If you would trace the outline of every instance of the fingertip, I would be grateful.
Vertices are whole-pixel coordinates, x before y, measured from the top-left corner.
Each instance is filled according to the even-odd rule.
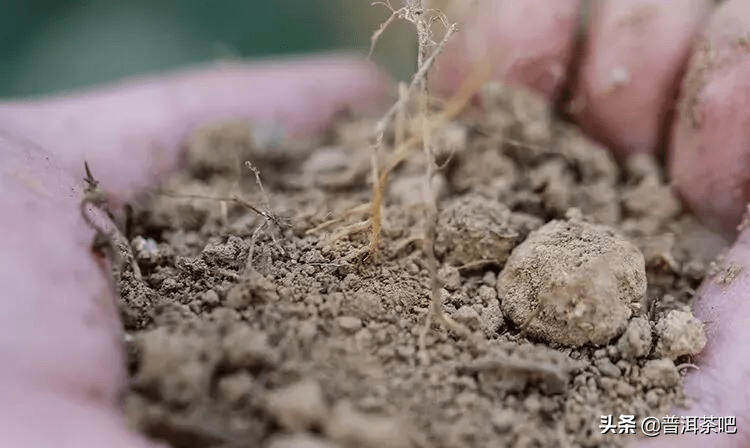
[[[566,81],[567,69],[572,53],[578,21],[579,0],[531,0],[508,2],[497,0],[485,0],[468,11],[459,33],[454,41],[449,44],[445,54],[437,64],[435,73],[436,87],[443,92],[451,92],[458,88],[462,80],[468,76],[476,65],[489,62],[492,70],[491,78],[515,85],[531,88],[551,100],[559,95]]]
[[[744,44],[750,31],[750,4],[741,0],[730,0],[720,6],[711,19],[709,25],[694,51],[683,83],[676,117],[672,130],[669,157],[669,166],[674,186],[689,207],[713,227],[721,230],[728,235],[734,235],[750,197],[750,172],[747,165],[750,159],[750,83],[750,44]]]
[[[570,107],[570,111],[585,131],[607,145],[620,157],[639,152],[656,152],[663,138],[679,77],[688,55],[693,38],[713,2],[705,0],[611,0],[593,3],[587,31],[587,36]]]

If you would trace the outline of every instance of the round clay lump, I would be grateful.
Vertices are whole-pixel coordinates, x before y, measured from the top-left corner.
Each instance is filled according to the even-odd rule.
[[[588,343],[599,345],[606,343],[623,332],[633,312],[639,310],[646,290],[645,260],[638,249],[607,226],[591,224],[577,219],[569,221],[554,220],[532,232],[524,242],[514,249],[498,279],[497,287],[504,315],[532,336],[548,342],[571,346],[580,346]]]

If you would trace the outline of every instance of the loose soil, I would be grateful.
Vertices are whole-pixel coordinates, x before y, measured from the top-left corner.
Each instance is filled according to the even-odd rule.
[[[446,313],[472,333],[468,338],[435,324],[426,335],[426,353],[420,353],[418,342],[429,309],[430,281],[421,250],[423,157],[418,149],[392,174],[383,212],[383,239],[378,257],[368,256],[367,215],[372,190],[370,164],[374,120],[341,116],[323,136],[301,140],[283,139],[236,122],[203,128],[188,141],[185,169],[166,180],[159,190],[130,205],[124,230],[143,278],[139,280],[127,263],[114,269],[126,335],[131,386],[125,398],[125,413],[134,427],[175,447],[369,447],[620,446],[630,438],[599,434],[601,415],[663,415],[689,399],[682,391],[682,377],[690,360],[705,344],[703,328],[690,311],[695,292],[723,243],[684,211],[666,183],[659,162],[639,155],[618,166],[606,150],[584,137],[575,127],[555,118],[544,102],[527,93],[491,83],[481,92],[479,104],[438,131],[434,141],[443,167],[434,182],[440,198],[438,232],[435,243]],[[266,202],[244,160],[258,167],[270,201]],[[275,219],[253,212],[242,201]]]

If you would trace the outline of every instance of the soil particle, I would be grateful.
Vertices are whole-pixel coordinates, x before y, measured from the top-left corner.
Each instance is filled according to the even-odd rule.
[[[322,438],[302,433],[300,434],[286,435],[282,435],[274,437],[266,444],[267,448],[340,448],[340,446]]]
[[[481,318],[479,313],[472,307],[467,306],[463,306],[452,314],[453,319],[462,324],[471,330],[477,330],[481,325]]]
[[[713,275],[714,281],[722,287],[726,287],[732,284],[737,277],[744,269],[743,265],[734,262],[730,262],[719,268],[718,268],[716,273]]]
[[[699,353],[704,347],[706,343],[706,337],[702,323],[692,315],[691,311],[672,310],[657,322],[656,327],[656,331],[658,339],[654,353],[658,356],[674,359],[684,355],[693,355]]]
[[[569,374],[582,366],[557,352],[540,345],[525,346],[521,348],[506,344],[495,348],[485,356],[466,367],[467,371],[477,372],[480,384],[490,391],[522,391],[530,384],[536,384],[542,391],[553,394],[560,393],[567,389]]]
[[[673,387],[679,383],[680,379],[680,375],[674,363],[671,359],[664,358],[662,359],[656,359],[647,361],[641,371],[641,377],[644,384],[648,387],[661,387],[668,388]]]
[[[477,196],[471,195],[448,202],[440,213],[435,248],[436,252],[443,260],[456,266],[466,265],[483,261],[490,261],[500,264],[504,263],[513,248],[532,230],[540,226],[541,222],[538,218],[522,213],[514,213],[500,203]]]
[[[346,332],[352,333],[362,328],[362,322],[359,318],[351,316],[342,316],[337,318],[337,322],[340,328]]]
[[[345,447],[379,448],[384,447],[407,448],[413,445],[409,437],[409,430],[397,419],[390,417],[373,414],[368,414],[357,411],[350,402],[343,400],[335,405],[327,422],[324,431],[329,438]]]
[[[588,343],[599,345],[606,343],[623,332],[632,313],[638,312],[646,291],[646,277],[643,257],[638,249],[609,227],[578,221],[557,221],[550,222],[534,232],[514,250],[498,279],[498,290],[504,314],[517,325],[521,326],[532,335],[545,341],[572,346],[578,346]]]
[[[652,342],[652,334],[650,324],[646,318],[638,316],[631,319],[624,333],[619,339],[616,347],[620,354],[625,359],[633,359],[645,356],[649,353]]]
[[[328,412],[328,407],[324,401],[323,392],[319,383],[313,380],[304,380],[270,392],[267,398],[267,410],[282,427],[290,431],[302,431],[321,427]]]
[[[134,427],[177,448],[213,447],[332,448],[367,447],[620,446],[626,439],[599,434],[601,414],[662,415],[685,401],[679,372],[671,358],[700,350],[702,330],[687,312],[717,250],[705,250],[707,231],[675,203],[657,161],[641,155],[621,169],[606,150],[556,118],[546,103],[522,91],[491,84],[481,93],[482,106],[435,133],[436,152],[448,161],[436,179],[440,212],[435,245],[445,312],[472,332],[467,339],[434,325],[423,338],[428,362],[419,353],[420,336],[430,304],[430,278],[419,248],[423,229],[422,160],[417,153],[393,171],[385,199],[381,252],[376,260],[363,256],[368,240],[364,231],[331,240],[343,227],[360,222],[372,192],[368,180],[373,120],[341,117],[324,136],[297,140],[272,138],[268,130],[235,123],[206,127],[188,141],[187,168],[165,180],[158,192],[133,203],[132,223],[126,236],[142,272],[141,281],[124,266],[116,275],[127,344],[130,387],[125,399],[125,413]],[[291,223],[290,227],[257,229],[264,219],[236,202],[209,199],[235,196],[251,204],[265,204],[252,175],[241,164],[248,159],[258,166],[274,211]],[[658,338],[655,359],[648,360],[653,327]],[[384,141],[394,141],[391,129]]]
[[[599,370],[602,375],[609,377],[617,378],[621,375],[621,371],[616,365],[611,362],[609,358],[602,358],[595,361],[595,365]]]

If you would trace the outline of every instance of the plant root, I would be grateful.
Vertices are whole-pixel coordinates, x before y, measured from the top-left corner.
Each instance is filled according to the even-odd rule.
[[[368,202],[354,207],[349,209],[345,211],[339,216],[335,218],[330,219],[310,229],[305,232],[306,235],[317,233],[333,225],[343,221],[347,218],[353,216],[359,216],[364,215],[368,213],[371,207],[371,203]]]
[[[370,218],[366,220],[343,227],[336,232],[326,241],[325,245],[329,246],[338,241],[349,236],[366,231],[370,228],[371,224]]]
[[[108,241],[116,277],[121,278],[123,267],[129,266],[134,279],[139,282],[143,282],[141,271],[133,252],[131,245],[116,224],[114,218],[107,205],[106,196],[99,186],[99,181],[94,178],[87,162],[84,162],[86,187],[84,190],[84,197],[80,203],[80,212],[83,219],[86,223],[100,235],[104,236]],[[100,209],[109,219],[110,229],[104,229],[88,214],[88,205]],[[116,284],[121,281],[117,278]]]

